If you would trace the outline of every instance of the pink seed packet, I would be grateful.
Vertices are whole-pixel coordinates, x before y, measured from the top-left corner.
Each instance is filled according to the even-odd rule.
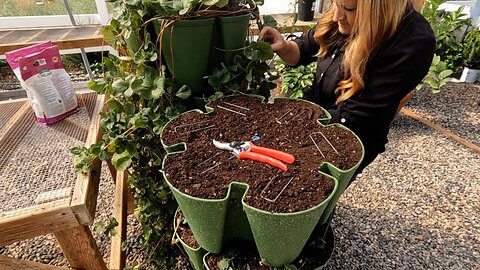
[[[51,41],[43,43],[17,50],[6,54],[7,60],[19,79],[23,88],[25,89],[34,111],[37,123],[47,125],[52,124],[61,120],[76,112],[78,108],[78,102],[72,87],[70,77],[64,68],[58,46],[51,45]]]

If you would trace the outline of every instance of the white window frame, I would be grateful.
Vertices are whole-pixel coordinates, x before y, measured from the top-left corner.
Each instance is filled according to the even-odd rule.
[[[64,15],[40,16],[22,16],[0,17],[0,29],[12,29],[25,28],[48,27],[72,26],[69,18],[68,14]],[[97,24],[106,25],[110,19],[110,15],[108,12],[106,4],[104,0],[95,0],[96,5],[98,13],[96,14],[75,14],[74,16],[75,20],[78,25],[82,25]]]

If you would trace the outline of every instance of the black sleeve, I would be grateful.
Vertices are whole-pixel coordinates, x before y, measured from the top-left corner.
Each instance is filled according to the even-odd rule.
[[[435,38],[427,23],[424,33],[402,35],[391,45],[385,48],[369,61],[365,78],[365,86],[361,93],[341,103],[334,109],[329,111],[332,115],[332,122],[341,123],[348,127],[359,136],[365,147],[365,162],[371,162],[377,155],[385,150],[384,146],[387,141],[387,136],[390,124],[394,117],[400,101],[406,95],[418,85],[427,73],[433,58],[435,47]],[[421,23],[416,27],[422,27]]]
[[[300,50],[300,56],[299,63],[295,66],[303,65],[307,65],[317,60],[317,57],[315,57],[315,54],[317,54],[319,50],[319,44],[316,42],[314,38],[315,28],[311,28],[308,32],[302,34],[302,36],[294,40],[295,44],[296,43]]]

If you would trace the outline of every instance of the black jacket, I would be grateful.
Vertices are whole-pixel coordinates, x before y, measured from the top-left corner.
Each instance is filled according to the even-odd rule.
[[[393,37],[386,41],[369,60],[367,64],[365,78],[365,87],[360,93],[335,106],[336,95],[334,91],[343,76],[340,68],[344,52],[344,43],[340,42],[333,54],[322,58],[312,57],[319,51],[319,46],[313,38],[314,28],[295,41],[300,49],[300,60],[299,64],[304,65],[317,60],[317,69],[313,89],[304,93],[304,98],[319,104],[331,113],[333,123],[340,123],[349,128],[358,135],[365,147],[365,156],[358,172],[374,160],[376,156],[384,151],[390,125],[395,115],[400,101],[405,96],[417,86],[427,73],[431,64],[435,48],[435,36],[430,26],[421,14],[412,10],[403,19]]]

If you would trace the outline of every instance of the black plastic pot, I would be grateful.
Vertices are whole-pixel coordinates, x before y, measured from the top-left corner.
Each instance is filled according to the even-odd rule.
[[[298,11],[298,20],[301,21],[312,21],[314,17],[314,13],[315,5],[316,0],[298,0],[298,5],[297,3]]]

